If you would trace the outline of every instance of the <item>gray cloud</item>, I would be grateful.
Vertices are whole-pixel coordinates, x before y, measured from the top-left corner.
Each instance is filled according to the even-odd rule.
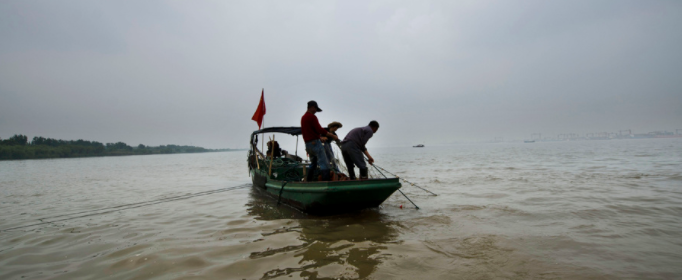
[[[682,82],[678,77],[682,69],[682,32],[682,4],[676,1],[440,1],[341,1],[253,2],[221,1],[183,2],[5,1],[0,3],[0,100],[0,137],[6,138],[15,133],[70,139],[80,138],[107,142],[122,141],[132,144],[191,144],[209,147],[245,147],[249,133],[257,127],[250,118],[256,108],[261,88],[265,88],[267,109],[266,125],[297,126],[307,101],[315,98],[325,111],[318,116],[323,124],[336,120],[344,123],[342,134],[375,118],[383,126],[370,146],[408,145],[424,141],[434,144],[495,137],[524,138],[535,132],[547,133],[610,131],[629,128],[640,131],[682,128]]]

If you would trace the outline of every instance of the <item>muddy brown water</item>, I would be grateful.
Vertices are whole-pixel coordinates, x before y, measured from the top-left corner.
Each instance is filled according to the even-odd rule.
[[[277,203],[253,190],[246,169],[246,152],[17,161],[0,161],[0,230],[44,222],[48,223],[0,232],[0,279],[627,279],[682,279],[682,139],[633,140],[538,143],[479,144],[422,148],[379,148],[372,151],[377,164],[441,195],[435,197],[404,183],[403,190],[422,209],[416,210],[397,192],[379,208],[326,217],[309,216]],[[201,196],[121,209],[98,215],[83,216],[105,208],[234,187],[238,188]]]

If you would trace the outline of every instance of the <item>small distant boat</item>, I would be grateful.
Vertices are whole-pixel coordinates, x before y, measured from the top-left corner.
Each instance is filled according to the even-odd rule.
[[[412,147],[418,148],[421,148],[426,147],[422,144],[419,144]]]
[[[378,206],[402,186],[398,178],[373,179],[338,181],[304,181],[308,163],[287,157],[272,157],[263,155],[257,148],[257,135],[263,133],[281,133],[296,136],[301,134],[301,127],[269,127],[251,133],[250,148],[248,155],[248,165],[254,188],[277,201],[288,205],[307,213],[324,214],[349,212]]]
[[[524,143],[535,143],[535,140],[524,140]]]

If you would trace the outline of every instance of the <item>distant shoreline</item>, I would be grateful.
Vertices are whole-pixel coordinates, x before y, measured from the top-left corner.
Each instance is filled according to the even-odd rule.
[[[135,147],[130,146],[122,142],[104,144],[96,141],[76,140],[61,140],[36,136],[30,143],[25,135],[14,135],[8,139],[0,140],[0,160],[50,159],[61,158],[73,158],[96,157],[117,156],[140,155],[175,154],[241,151],[245,149],[209,149],[193,146],[166,145],[154,146],[146,146],[142,144]]]
[[[111,157],[139,156],[152,155],[164,155],[187,154],[196,154],[211,153],[228,152],[247,151],[247,149],[232,149],[224,150],[214,150],[203,152],[189,152],[167,153],[145,154],[128,154],[106,155],[92,155],[82,156],[60,157],[52,157],[30,158],[14,158],[10,159],[0,158],[0,161],[37,160],[56,159],[62,159],[85,158]]]

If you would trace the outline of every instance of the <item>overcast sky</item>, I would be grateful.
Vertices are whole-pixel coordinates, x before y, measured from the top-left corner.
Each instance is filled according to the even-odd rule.
[[[317,115],[323,125],[336,120],[344,124],[340,135],[376,119],[382,126],[368,146],[400,146],[424,143],[435,145],[497,137],[524,139],[537,132],[549,137],[561,133],[616,132],[624,128],[639,132],[682,129],[682,1],[239,1],[20,1],[0,0],[0,139],[16,134],[109,142],[122,141],[132,145],[189,144],[211,148],[247,148],[249,134],[258,127],[251,119],[264,87],[267,110],[265,126],[298,126],[308,100],[316,100],[324,111]]]

